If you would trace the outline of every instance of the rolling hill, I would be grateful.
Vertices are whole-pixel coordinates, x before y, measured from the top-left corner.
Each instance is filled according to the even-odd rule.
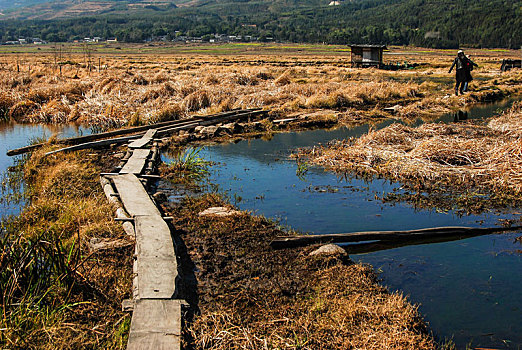
[[[174,1],[164,0],[136,0],[132,1],[110,0],[101,0],[97,1],[83,0],[70,0],[56,1],[34,0],[23,0],[10,7],[3,11],[3,15],[0,18],[4,20],[10,19],[23,20],[51,20],[111,14],[128,15],[146,9],[153,11],[166,11],[177,7]],[[0,9],[4,6],[8,6],[6,0],[0,0]]]
[[[339,6],[328,6],[330,0],[184,0],[132,1],[102,0],[96,1],[66,0],[58,2],[43,2],[30,6],[7,11],[0,18],[0,34],[2,40],[30,35],[37,36],[49,41],[65,41],[84,36],[114,36],[123,41],[142,41],[153,36],[166,36],[170,39],[180,35],[203,37],[216,33],[232,35],[249,35],[262,38],[271,37],[281,41],[302,42],[410,44],[437,47],[457,47],[461,45],[488,47],[502,47],[519,48],[522,44],[522,1],[494,0],[477,0],[473,2],[466,0],[364,0],[342,1]],[[38,0],[24,0],[29,3]]]

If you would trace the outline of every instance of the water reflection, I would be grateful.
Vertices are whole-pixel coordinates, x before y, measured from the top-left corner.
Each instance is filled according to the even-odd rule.
[[[64,138],[89,134],[90,130],[84,127],[75,124],[63,125],[21,124],[13,122],[2,122],[0,125],[0,174],[2,174],[2,180],[6,182],[6,176],[9,176],[8,169],[14,165],[17,159],[20,159],[21,156],[13,157],[6,156],[7,151],[13,149],[25,146],[36,140],[40,139],[45,140],[54,135],[59,138]],[[0,205],[0,218],[8,215],[17,214],[20,210],[21,203],[14,202],[10,203],[4,201]],[[7,194],[13,194],[8,192]]]
[[[468,120],[468,112],[466,111],[460,110],[455,113],[454,114],[454,122],[457,122],[464,121]]]

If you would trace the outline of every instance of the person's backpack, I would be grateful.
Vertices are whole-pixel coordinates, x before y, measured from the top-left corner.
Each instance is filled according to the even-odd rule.
[[[473,70],[473,66],[472,62],[468,59],[467,58],[465,64],[469,71],[472,71]]]

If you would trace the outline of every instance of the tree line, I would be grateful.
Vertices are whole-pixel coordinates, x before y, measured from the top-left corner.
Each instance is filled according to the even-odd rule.
[[[26,37],[37,37],[50,42],[63,42],[95,36],[106,37],[117,37],[120,42],[142,42],[152,37],[165,36],[170,39],[180,36],[200,37],[209,38],[210,34],[248,35],[288,42],[322,42],[336,44],[358,43],[412,45],[440,48],[455,48],[461,46],[520,48],[522,44],[522,1],[494,0],[478,0],[474,2],[467,0],[364,0],[344,1],[338,6],[328,6],[328,0],[205,0],[197,6],[189,8],[145,9],[139,13],[111,15],[55,20],[0,20],[0,40],[5,41]]]

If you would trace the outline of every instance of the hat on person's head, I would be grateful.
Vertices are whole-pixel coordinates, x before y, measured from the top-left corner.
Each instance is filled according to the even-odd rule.
[[[458,53],[458,54],[462,54],[465,52],[463,50],[459,50]]]

